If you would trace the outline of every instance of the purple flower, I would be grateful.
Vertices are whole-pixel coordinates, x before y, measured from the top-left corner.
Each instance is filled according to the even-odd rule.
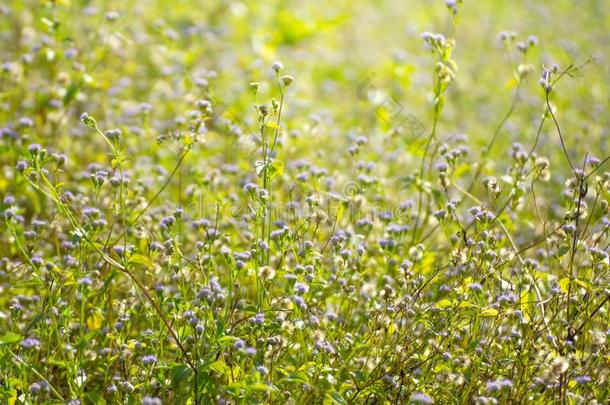
[[[500,385],[495,381],[489,381],[486,383],[486,387],[487,391],[492,392],[496,392],[500,390]]]
[[[18,122],[19,122],[19,126],[24,127],[31,127],[35,124],[34,123],[32,119],[28,117],[21,117]]]
[[[431,397],[427,395],[422,393],[416,392],[411,395],[409,402],[411,404],[434,404],[434,399]]]
[[[34,338],[26,338],[21,342],[21,346],[24,348],[36,348],[40,346],[40,342],[38,339]]]
[[[308,292],[309,288],[309,286],[303,283],[297,282],[294,287],[294,288],[298,295],[302,295]]]
[[[85,277],[78,279],[78,284],[85,285],[89,286],[92,285],[93,281],[90,277]]]
[[[479,283],[473,283],[469,285],[469,289],[477,292],[482,290],[482,285]]]
[[[29,164],[25,161],[20,160],[16,165],[16,170],[19,172],[23,172],[27,169],[28,165]]]
[[[149,365],[157,362],[157,360],[156,356],[152,355],[145,355],[141,357],[141,360],[144,365]]]
[[[257,367],[256,370],[263,376],[267,375],[269,372],[269,371],[265,366],[261,365]]]
[[[42,150],[42,146],[38,144],[31,144],[28,146],[28,150],[31,155],[36,156]]]
[[[265,317],[263,313],[257,313],[255,317],[253,318],[251,318],[250,322],[257,325],[263,325],[265,321]]]
[[[142,405],[162,405],[162,400],[156,397],[152,397],[144,396],[142,399]]]

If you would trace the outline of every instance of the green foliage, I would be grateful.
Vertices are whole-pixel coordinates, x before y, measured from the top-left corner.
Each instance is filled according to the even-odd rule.
[[[0,402],[9,404],[52,403],[196,404],[223,403],[351,404],[356,403],[608,403],[610,399],[610,286],[609,42],[610,20],[603,1],[494,2],[361,0],[327,2],[149,1],[10,1],[0,6],[0,221]]]

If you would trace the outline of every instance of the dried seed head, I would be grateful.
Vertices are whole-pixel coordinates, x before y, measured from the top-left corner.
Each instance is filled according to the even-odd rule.
[[[293,77],[289,75],[284,75],[286,76],[282,76],[281,80],[284,86],[287,87],[294,81],[294,79]]]

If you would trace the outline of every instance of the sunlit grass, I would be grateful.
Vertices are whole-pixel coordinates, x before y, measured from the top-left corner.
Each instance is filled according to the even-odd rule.
[[[12,2],[1,6],[0,143],[0,397],[6,403],[140,403],[144,404],[273,403],[607,403],[610,399],[610,286],[609,42],[610,18],[602,1],[511,2],[414,1],[258,2],[172,2]]]

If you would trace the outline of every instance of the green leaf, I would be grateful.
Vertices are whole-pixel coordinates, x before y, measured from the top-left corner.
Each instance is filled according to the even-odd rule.
[[[208,368],[222,375],[229,375],[230,371],[230,369],[223,360],[218,360],[208,365]]]
[[[569,277],[564,277],[566,278],[562,278],[559,282],[560,289],[565,293],[569,292],[568,291],[568,287],[570,283],[570,281]]]
[[[341,394],[335,391],[332,391],[329,396],[327,393],[327,397],[331,397],[328,399],[331,399],[332,403],[341,404],[347,404],[347,403],[343,397],[342,398]]]
[[[171,383],[173,387],[178,387],[183,384],[191,377],[192,371],[188,366],[184,365],[177,365],[172,368],[170,373],[171,377]]]
[[[293,373],[282,379],[282,381],[299,383],[304,384],[309,384],[309,376],[303,371],[298,371],[294,373]]]
[[[1,337],[0,338],[0,345],[9,345],[18,343],[24,338],[21,335],[13,332],[7,332]]]
[[[218,343],[222,344],[227,343],[232,343],[240,339],[234,336],[227,335],[218,339]]]
[[[439,301],[438,301],[435,306],[438,308],[442,308],[441,309],[450,307],[453,305],[451,301],[447,299],[443,299]]]
[[[136,264],[143,265],[151,269],[155,267],[154,263],[151,261],[149,257],[139,254],[135,254],[129,257],[129,264]]]
[[[79,90],[81,86],[81,82],[77,82],[79,83],[71,83],[66,90],[66,94],[64,96],[63,101],[63,105],[66,106],[78,95]]]
[[[284,164],[282,161],[278,160],[273,160],[270,165],[269,169],[269,178],[273,178],[277,175],[282,175],[284,170]]]
[[[498,315],[498,310],[493,308],[487,308],[489,309],[482,310],[480,314],[481,317],[494,317]]]
[[[258,382],[249,386],[249,388],[255,391],[273,391],[274,389],[274,387],[260,382]]]
[[[558,251],[557,257],[561,257],[567,253],[570,249],[571,248],[567,245],[561,245]]]

